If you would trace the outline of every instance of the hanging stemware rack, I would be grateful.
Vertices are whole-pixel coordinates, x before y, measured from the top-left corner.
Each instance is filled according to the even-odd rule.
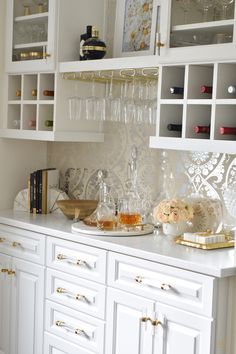
[[[87,81],[85,82],[92,81],[104,83],[112,79],[114,82],[133,81],[134,79],[140,81],[152,81],[156,82],[158,80],[159,72],[159,67],[151,68],[144,68],[132,69],[134,68],[115,70],[106,70],[92,71],[70,72],[62,73],[62,78],[66,80],[70,80]]]

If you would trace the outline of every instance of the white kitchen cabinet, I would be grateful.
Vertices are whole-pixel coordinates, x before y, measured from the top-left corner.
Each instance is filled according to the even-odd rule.
[[[106,353],[123,354],[153,354],[157,353],[164,354],[205,354],[214,353],[211,341],[212,329],[212,320],[156,302],[122,291],[113,289],[108,289],[107,318],[107,337]]]
[[[37,238],[34,233],[20,230],[18,234],[16,228],[1,225],[0,254],[0,261],[1,265],[0,270],[1,283],[0,296],[1,300],[0,305],[1,312],[0,323],[1,330],[0,335],[0,346],[3,354],[42,354],[43,340],[44,287],[44,266],[31,262],[33,257],[39,264],[41,255],[43,261],[44,251],[43,244],[44,240],[42,235],[40,238],[41,242]],[[27,239],[27,234],[32,236]],[[19,255],[16,258],[15,254]]]

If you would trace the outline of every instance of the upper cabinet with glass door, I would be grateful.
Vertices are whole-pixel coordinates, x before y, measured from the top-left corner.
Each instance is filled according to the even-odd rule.
[[[40,70],[41,71],[54,70],[55,60],[55,29],[56,1],[54,0],[7,0],[7,19],[6,62],[6,72],[20,72]]]
[[[167,48],[163,53],[164,61],[171,61],[204,60],[220,60],[235,59],[236,51],[235,46],[236,40],[235,36],[236,32],[235,9],[235,0],[173,0],[169,2],[168,16],[169,22],[167,21],[169,28],[169,37],[166,42]]]

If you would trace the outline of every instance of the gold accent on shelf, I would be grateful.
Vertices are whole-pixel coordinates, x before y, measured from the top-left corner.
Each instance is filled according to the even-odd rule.
[[[8,273],[9,270],[4,268],[0,270],[2,271],[0,272],[4,273]]]
[[[14,274],[15,276],[16,272],[12,270],[8,270],[7,274],[8,272],[8,276],[9,275],[13,276]]]
[[[228,237],[227,241],[218,243],[205,244],[197,243],[191,241],[187,241],[182,238],[184,237],[178,236],[180,237],[175,238],[175,243],[178,244],[196,248],[199,249],[206,250],[210,250],[226,248],[234,247],[234,243],[235,243],[234,239],[230,237]]]
[[[14,241],[12,243],[12,247],[17,247],[22,245],[18,242]]]

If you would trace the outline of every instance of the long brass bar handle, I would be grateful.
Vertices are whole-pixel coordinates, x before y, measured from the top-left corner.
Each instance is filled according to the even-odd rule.
[[[163,290],[167,291],[171,289],[171,285],[170,285],[166,283],[155,283],[155,280],[150,279],[146,279],[143,277],[139,275],[134,278],[135,282],[136,282],[140,284],[141,284],[141,283],[145,285],[154,287],[159,288],[162,290]]]
[[[82,329],[77,328],[75,329],[71,326],[66,324],[65,322],[58,320],[55,322],[56,326],[61,327],[62,327],[66,328],[72,332],[77,335],[81,335],[82,334],[87,336],[84,330]]]
[[[85,299],[87,298],[83,295],[78,293],[79,294],[75,294],[70,291],[66,290],[65,288],[59,287],[56,289],[57,293],[63,293],[67,294],[71,296],[77,300],[80,300]]]
[[[72,258],[68,257],[67,256],[62,254],[58,254],[57,257],[58,260],[68,260],[76,264],[77,265],[86,265],[86,261],[79,259],[76,260]]]

